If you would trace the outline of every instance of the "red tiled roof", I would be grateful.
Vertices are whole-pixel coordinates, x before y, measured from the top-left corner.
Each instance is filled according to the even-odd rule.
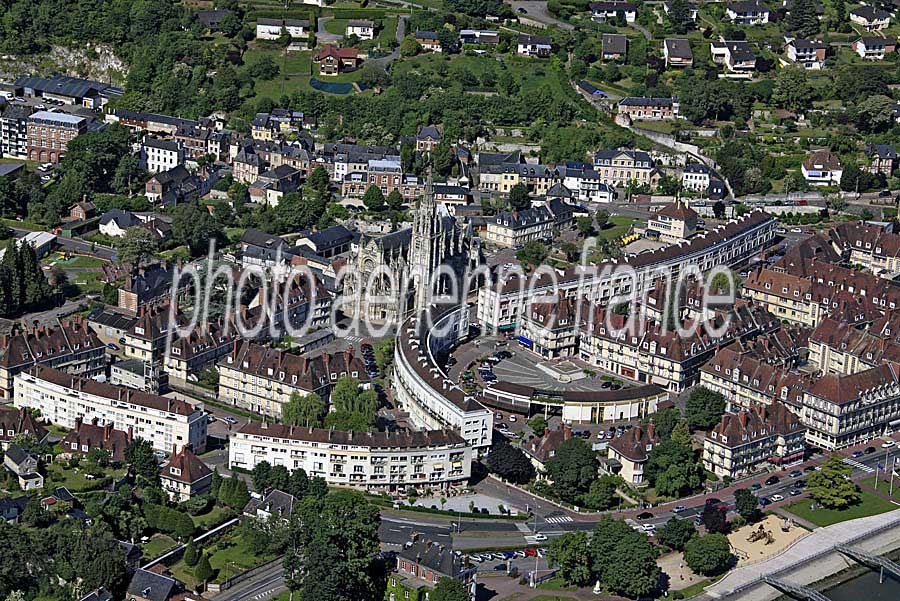
[[[206,464],[195,455],[189,445],[184,445],[179,452],[172,455],[167,463],[162,467],[160,475],[163,478],[174,480],[189,484],[193,484],[211,475],[212,471]]]

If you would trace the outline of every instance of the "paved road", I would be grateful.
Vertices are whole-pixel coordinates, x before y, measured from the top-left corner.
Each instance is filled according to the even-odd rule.
[[[94,245],[92,250],[92,244],[79,238],[69,238],[58,236],[57,243],[60,248],[77,253],[91,255],[108,260],[112,260],[115,256],[115,251]],[[31,230],[15,227],[11,227],[16,238],[20,238],[31,232]]]
[[[556,25],[563,29],[573,30],[574,26],[551,15],[547,8],[547,2],[544,0],[512,0],[508,2],[513,8],[514,12],[518,15],[526,16],[538,21],[548,24]],[[518,10],[523,7],[527,12],[524,14]]]
[[[397,45],[391,53],[383,57],[368,60],[369,64],[378,66],[387,69],[392,62],[400,57],[400,44],[405,36],[406,16],[399,16],[398,21],[395,38]]]
[[[214,601],[258,601],[278,594],[287,590],[282,575],[282,568],[281,564],[276,564],[264,571],[228,590],[211,597]]]

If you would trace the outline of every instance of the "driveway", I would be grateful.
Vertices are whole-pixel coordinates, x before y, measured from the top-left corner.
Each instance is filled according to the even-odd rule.
[[[333,20],[334,17],[319,17],[317,20],[316,37],[318,44],[338,44],[343,38],[343,36],[338,34],[333,34],[327,31],[325,27],[326,22]]]
[[[574,26],[551,15],[547,8],[547,2],[544,0],[512,0],[508,2],[512,7],[515,13],[522,16],[529,17],[535,20],[540,21],[549,25],[556,25],[563,29],[573,30]],[[524,8],[527,13],[520,13],[519,8]]]
[[[395,38],[397,45],[395,49],[389,54],[383,57],[369,60],[368,63],[374,65],[387,69],[390,64],[400,56],[400,44],[404,38],[406,17],[401,15],[398,20]]]

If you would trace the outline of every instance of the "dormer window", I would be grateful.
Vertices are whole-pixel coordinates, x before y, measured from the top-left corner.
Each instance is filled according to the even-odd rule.
[[[170,474],[174,476],[180,476],[181,472],[180,468],[172,467],[170,467]]]

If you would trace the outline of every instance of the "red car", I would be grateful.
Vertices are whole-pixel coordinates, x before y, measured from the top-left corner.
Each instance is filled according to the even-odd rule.
[[[528,557],[536,557],[537,553],[536,549],[532,548],[527,548],[523,550],[527,558]]]

